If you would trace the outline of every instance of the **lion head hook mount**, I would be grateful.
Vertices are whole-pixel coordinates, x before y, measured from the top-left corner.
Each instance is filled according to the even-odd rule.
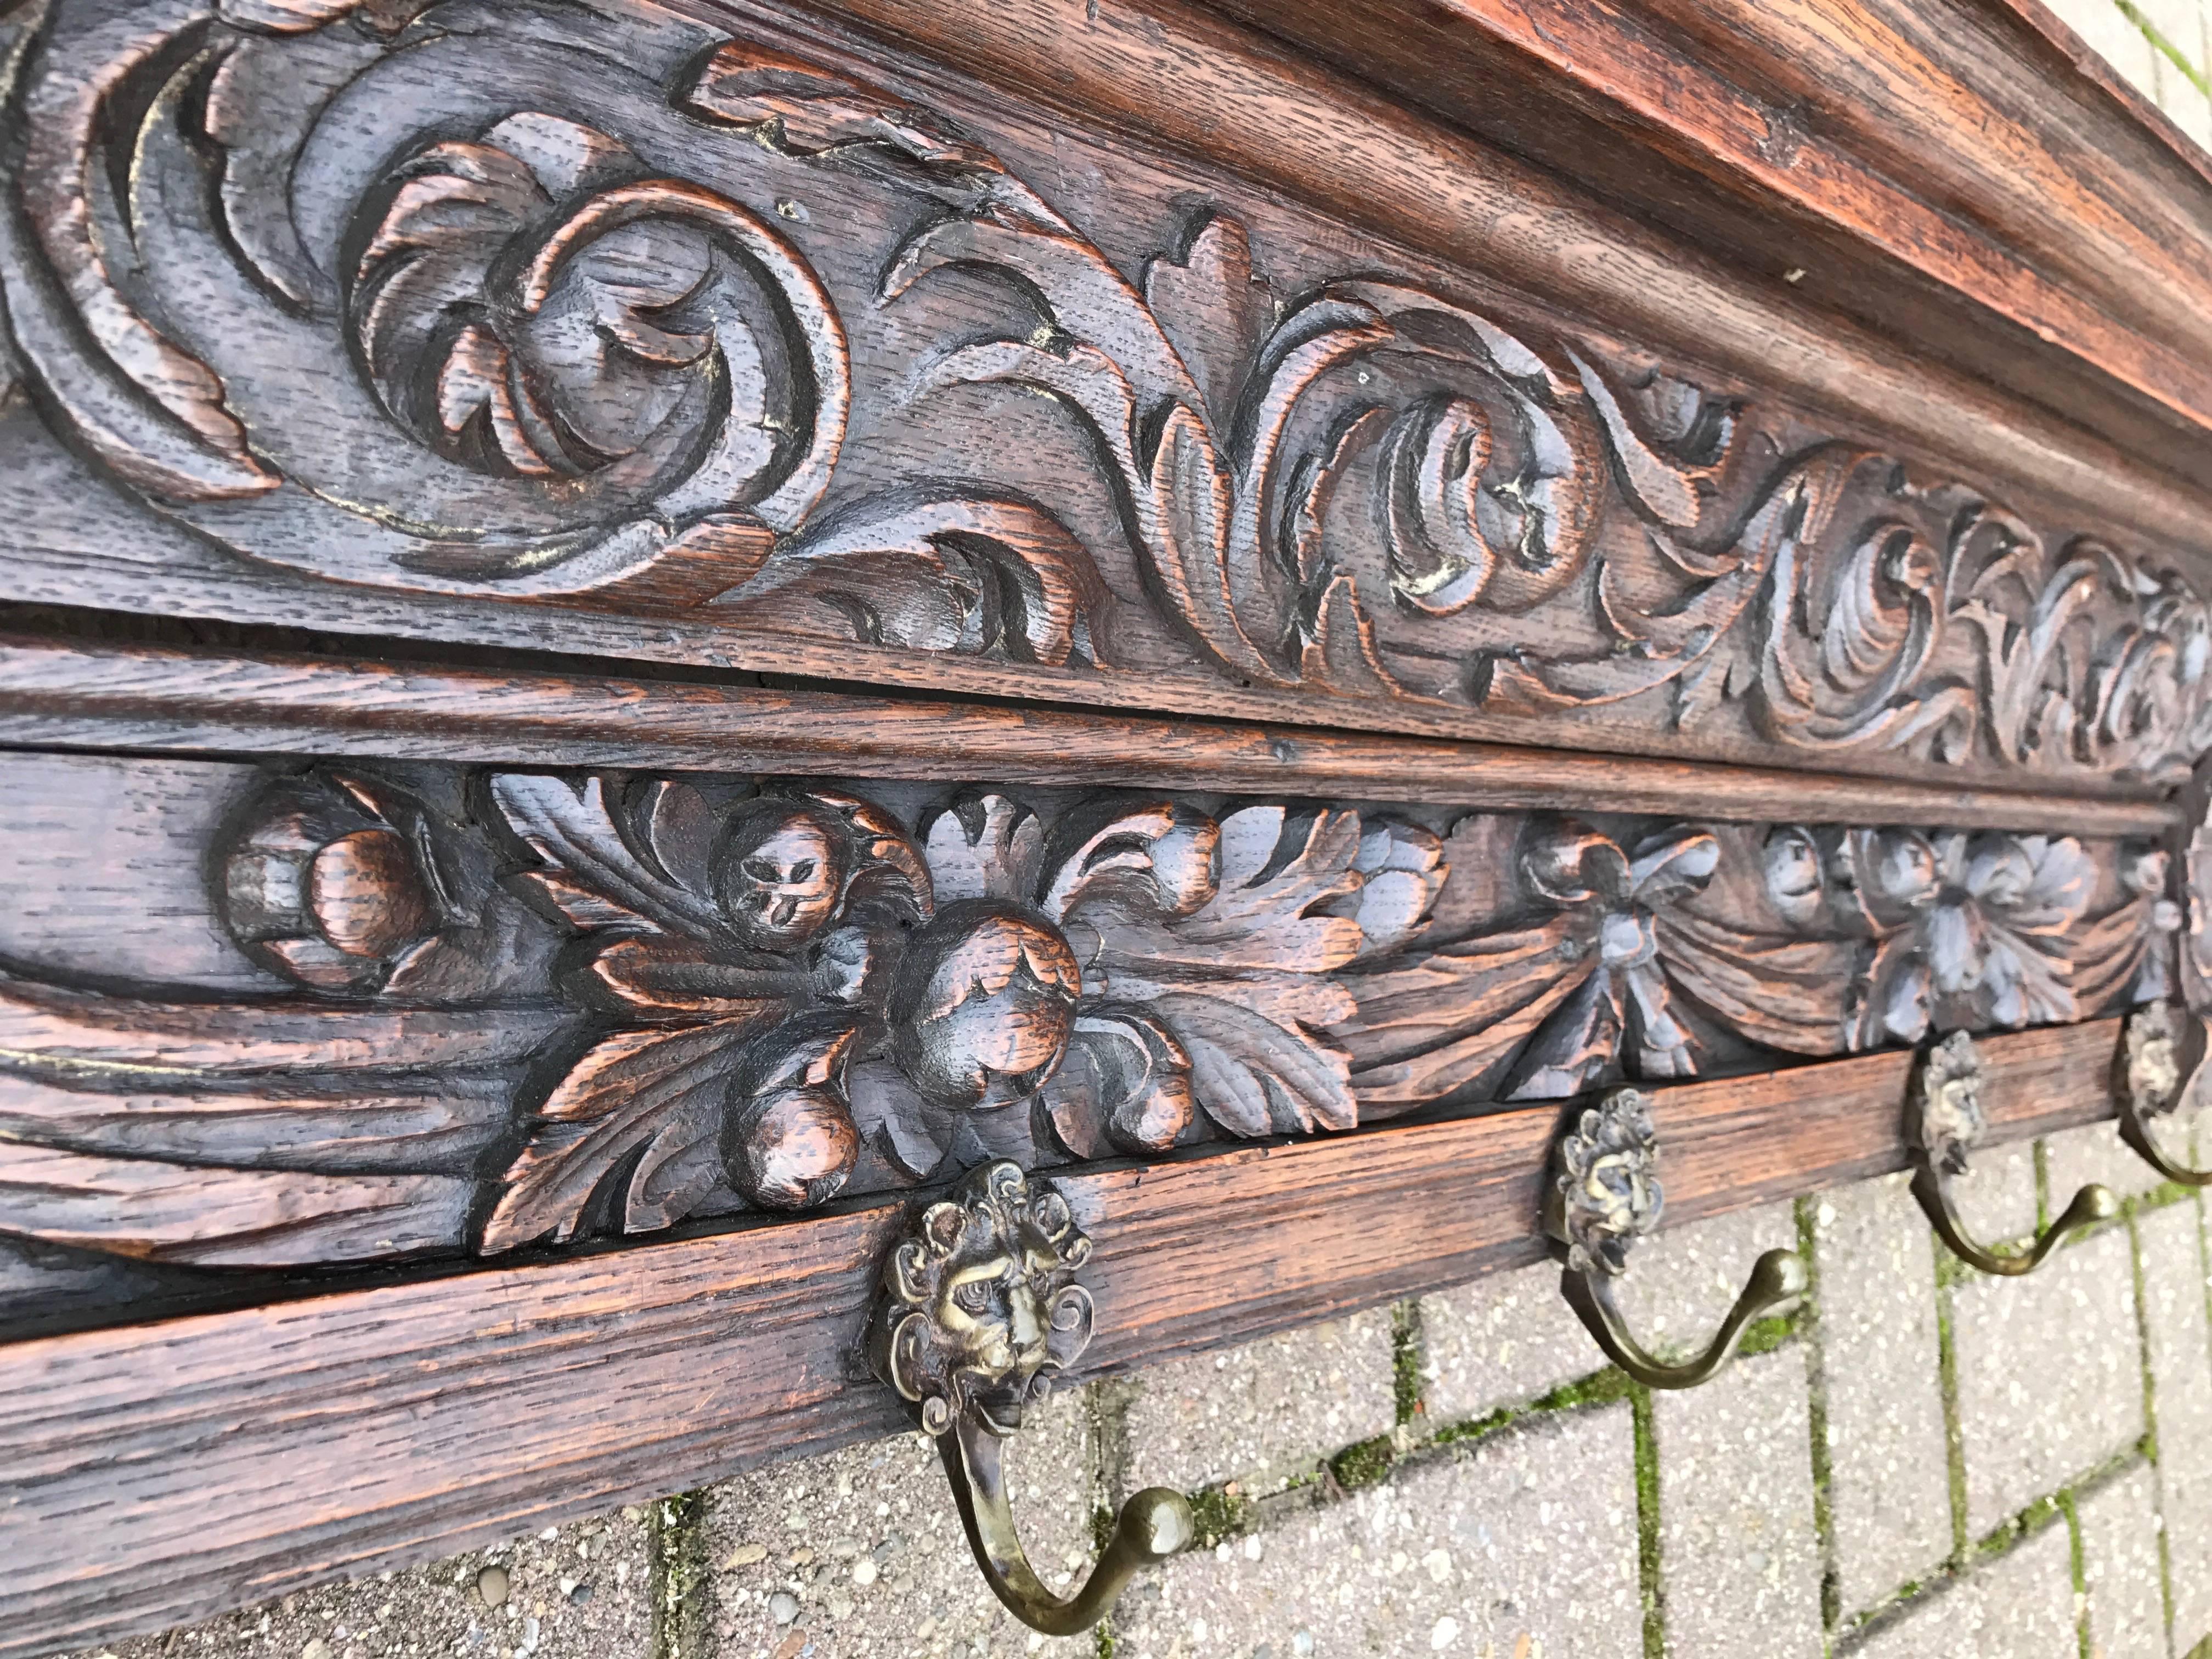
[[[1073,1362],[1090,1342],[1095,1316],[1091,1297],[1073,1278],[1092,1250],[1062,1196],[1046,1182],[1031,1182],[1016,1164],[999,1161],[973,1170],[949,1199],[929,1206],[890,1254],[867,1338],[867,1359],[873,1372],[914,1407],[923,1431],[936,1437],[974,1556],[1000,1601],[1031,1628],[1053,1636],[1078,1633],[1102,1620],[1137,1570],[1164,1560],[1188,1545],[1195,1534],[1192,1512],[1182,1494],[1164,1487],[1142,1490],[1128,1499],[1091,1576],[1071,1598],[1054,1596],[1030,1565],[1015,1530],[1001,1463],[1004,1441],[1019,1427],[1024,1406],[1042,1401],[1054,1375]]]
[[[2212,1186],[2212,1170],[2194,1170],[2177,1161],[2160,1147],[2151,1132],[2151,1121],[2172,1115],[2182,1101],[2187,1080],[2172,1004],[2162,1001],[2139,1006],[2127,1016],[2115,1067],[2114,1093],[2118,1103],[2120,1133],[2124,1139],[2166,1180],[2193,1187]]]
[[[1987,1128],[1982,1102],[1984,1075],[1978,1054],[1966,1032],[1955,1032],[1927,1048],[1916,1068],[1908,1096],[1905,1136],[1914,1163],[1912,1192],[1945,1244],[1961,1260],[1984,1273],[2014,1277],[2033,1271],[2074,1231],[2117,1215],[2118,1204],[2109,1189],[2094,1182],[2079,1188],[2060,1216],[2021,1253],[1999,1255],[1969,1237],[1949,1184],[1953,1178],[1968,1173],[1968,1153]]]
[[[1553,1174],[1546,1191],[1545,1228],[1565,1253],[1562,1291],[1607,1356],[1633,1380],[1654,1389],[1683,1389],[1706,1381],[1727,1363],[1747,1327],[1757,1317],[1806,1291],[1808,1279],[1801,1258],[1787,1249],[1771,1249],[1758,1258],[1747,1284],[1706,1350],[1690,1360],[1673,1364],[1654,1357],[1629,1334],[1613,1290],[1633,1242],[1657,1227],[1664,1200],[1656,1173],[1657,1149],[1647,1096],[1634,1088],[1618,1088],[1574,1117],[1556,1145]]]

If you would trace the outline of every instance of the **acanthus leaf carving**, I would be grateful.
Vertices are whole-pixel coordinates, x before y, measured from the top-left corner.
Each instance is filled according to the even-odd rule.
[[[422,594],[500,596],[1107,673],[1170,661],[1263,689],[1372,699],[1765,744],[1800,760],[2177,781],[2212,742],[2212,629],[2202,597],[2160,556],[2030,520],[1984,492],[1611,342],[1529,320],[1540,306],[1474,304],[1445,277],[1335,268],[1285,226],[1259,237],[1223,202],[1196,200],[1157,246],[1079,225],[963,124],[875,81],[629,0],[596,0],[550,20],[458,0],[141,0],[119,9],[58,0],[0,24],[0,98],[23,155],[0,229],[9,326],[38,411],[118,487],[212,546],[313,577]],[[991,435],[1015,411],[1030,425],[1011,450]]]
[[[1516,814],[1398,815],[1322,803],[1197,804],[1168,796],[969,788],[926,803],[803,781],[362,765],[276,775],[231,818],[210,862],[211,902],[242,951],[301,989],[246,1002],[75,988],[12,975],[0,988],[0,1230],[161,1261],[266,1267],[472,1248],[487,1254],[749,1209],[805,1209],[845,1191],[938,1181],[985,1163],[1154,1155],[1200,1139],[1325,1133],[1437,1104],[1559,1098],[1625,1079],[1650,1081],[2093,1015],[2159,994],[2183,922],[2159,847],[1986,830],[1808,828]]]

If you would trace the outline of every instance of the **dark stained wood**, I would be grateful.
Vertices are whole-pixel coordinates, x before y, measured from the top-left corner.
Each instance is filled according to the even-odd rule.
[[[2131,789],[2185,777],[2212,683],[2186,666],[2204,612],[2206,495],[2053,382],[2037,408],[1601,204],[1571,185],[1217,18],[1166,1],[1091,18],[1074,3],[841,8],[836,29],[731,6],[727,35],[629,0],[581,8],[551,41],[497,12],[428,45],[392,9],[334,3],[258,33],[200,0],[131,0],[112,30],[88,3],[13,12],[4,129],[21,153],[0,234],[18,396],[0,408],[0,592],[17,600],[858,678],[1048,699],[1920,778]],[[832,39],[854,15],[903,33],[963,73]],[[1009,88],[1148,130],[1173,155],[1006,95]],[[2203,205],[2172,179],[2143,236]],[[2057,163],[2027,158],[2006,201],[2034,198]],[[2093,252],[2121,264],[2135,243],[2115,230]],[[468,226],[431,232],[465,198]]]
[[[1993,1141],[2107,1118],[2117,1011],[2203,989],[2203,733],[2212,730],[2212,170],[2081,57],[2035,0],[593,0],[537,11],[396,0],[0,2],[0,786],[17,893],[0,925],[0,1656],[86,1645],[886,1431],[898,1416],[855,1352],[863,1311],[915,1198],[1001,1157],[1051,1174],[1096,1244],[1100,1376],[1536,1261],[1547,1152],[1574,1103],[1620,1080],[1650,1085],[1674,1224],[1903,1167],[1911,1049],[1944,1030],[1978,1034]]]
[[[1796,270],[1795,290],[1812,304],[1842,311],[2185,469],[2212,412],[2212,380],[2203,368],[2212,326],[2212,202],[2204,157],[2033,0],[1849,0],[1845,4],[1645,3],[1597,9],[1563,0],[1385,0],[1352,30],[1326,4],[1230,3],[1222,8],[1547,166],[1778,283]]]
[[[896,1235],[905,1206],[884,1203],[829,1216],[576,1259],[0,1347],[0,1655],[27,1656],[112,1640],[319,1582],[424,1559],[894,1427],[893,1401],[860,1367],[855,1348],[882,1251]],[[1540,1259],[1537,1189],[1560,1109],[1543,1107],[1058,1178],[1097,1251],[1090,1273],[1101,1313],[1089,1376],[1191,1352]],[[1907,1055],[1883,1054],[1784,1073],[1653,1091],[1673,1224],[1907,1166],[1901,1123]],[[1991,1143],[2105,1117],[2116,1020],[1984,1041]]]
[[[21,745],[240,755],[285,752],[557,766],[619,766],[1191,789],[1277,790],[1408,804],[1683,813],[1808,823],[1953,823],[2088,836],[2164,836],[2179,820],[2162,799],[2100,798],[1794,774],[1786,771],[1206,722],[1090,716],[1046,708],[878,697],[829,690],[686,684],[576,672],[491,672],[366,659],[332,661],[283,655],[116,647],[0,635],[0,741]]]
[[[0,983],[0,1235],[38,1246],[174,1267],[258,1271],[250,1294],[289,1294],[300,1272],[509,1253],[743,1212],[816,1210],[836,1197],[914,1188],[1000,1157],[1036,1170],[1366,1125],[1436,1108],[1566,1098],[1613,1079],[1721,1076],[1969,1031],[2086,1018],[2170,994],[2178,933],[2168,856],[2154,843],[1977,830],[1427,809],[1058,788],[603,770],[580,774],[379,762],[264,765],[39,754],[0,758],[37,793],[1,835],[52,872],[48,911],[128,895],[131,868],[71,868],[47,849],[97,839],[107,811],[136,816],[135,774],[170,817],[148,861],[170,902],[106,927],[112,950],[67,933],[22,935]],[[137,1317],[172,1303],[100,1304],[19,1270],[11,1316],[44,1328]],[[183,983],[161,939],[173,927],[189,944],[216,930],[268,982],[246,996],[229,963]],[[204,872],[196,906],[173,890],[179,867]],[[210,1272],[205,1302],[241,1288]]]
[[[1298,52],[1218,16],[1218,9],[1156,0],[1092,10],[1085,0],[1023,0],[987,8],[904,5],[898,0],[844,0],[824,14],[866,21],[885,36],[1038,97],[1112,123],[1123,137],[1206,157],[1283,189],[1340,218],[1441,258],[1515,273],[1616,328],[1630,318],[1643,335],[1755,379],[1774,374],[1827,406],[1884,425],[1908,408],[1994,469],[2050,463],[2062,468],[2068,493],[2097,487],[2081,472],[2106,460],[2136,469],[2124,447],[2087,438],[2079,424],[1992,398],[1985,385],[1930,365],[1941,341],[1914,339],[1911,346],[1797,301],[1771,259],[1753,276],[1648,228],[1669,205],[1662,192],[1607,207],[1578,192],[1557,173],[1469,137],[1467,131],[1429,118],[1461,41],[1427,26],[1413,33],[1440,53],[1433,76],[1409,95],[1386,73],[1413,14],[1368,8]],[[1500,84],[1516,149],[1524,131],[1555,114],[1568,129],[1593,100],[1553,77],[1536,98]],[[730,0],[692,0],[697,12],[726,17],[752,15]],[[1324,14],[1253,6],[1248,11],[1264,23]],[[2200,510],[2175,501],[2174,533],[2189,538]],[[1634,23],[1637,8],[1608,7],[1588,15]],[[1596,45],[1601,68],[1633,30]],[[1667,125],[1638,140],[1668,145],[1677,136]],[[2128,122],[2109,118],[2115,145],[2129,144]],[[1316,60],[1355,64],[1367,83]],[[2165,500],[2174,475],[2149,468]],[[2179,161],[2170,155],[2159,176],[2171,182]]]

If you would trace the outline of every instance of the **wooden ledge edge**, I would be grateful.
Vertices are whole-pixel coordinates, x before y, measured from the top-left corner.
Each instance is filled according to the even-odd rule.
[[[1463,807],[1685,814],[1702,820],[1989,827],[2054,835],[2163,836],[2179,823],[2176,805],[2158,799],[2102,799],[1432,738],[1103,714],[1051,708],[706,684],[539,671],[509,672],[143,647],[111,647],[0,635],[0,744],[230,757],[284,753],[538,766],[729,770],[939,781],[1329,794],[1376,802]]]

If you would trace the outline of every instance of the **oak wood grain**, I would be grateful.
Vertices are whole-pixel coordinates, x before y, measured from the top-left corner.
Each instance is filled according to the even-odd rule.
[[[907,1207],[873,1203],[839,1213],[636,1249],[0,1346],[0,1654],[23,1658],[181,1622],[315,1583],[424,1559],[894,1428],[892,1401],[860,1370],[854,1349],[878,1266]],[[1059,1177],[1097,1252],[1091,1270],[1101,1330],[1087,1363],[1097,1376],[1251,1337],[1540,1259],[1538,1187],[1561,1108],[1547,1106]],[[1653,1091],[1674,1224],[1905,1166],[1901,1100],[1910,1056],[1885,1053],[1787,1073]],[[1986,1039],[1990,1141],[2008,1141],[2105,1116],[2116,1020]]]
[[[1440,258],[1462,259],[1477,248],[1489,268],[1514,270],[1573,307],[1748,374],[1778,376],[1829,408],[1884,425],[1908,409],[1945,442],[2008,477],[2049,465],[2044,481],[2119,513],[2106,480],[2086,475],[2109,464],[2153,475],[2157,512],[2172,503],[2171,531],[2192,538],[2201,509],[2182,501],[2175,473],[2130,457],[2125,446],[2088,437],[2074,421],[1998,398],[1978,378],[1930,364],[1929,350],[1807,304],[1771,267],[1753,277],[1647,227],[1663,198],[1603,205],[1551,172],[1422,112],[1382,70],[1406,17],[1365,10],[1359,29],[1334,28],[1324,37],[1328,57],[1356,66],[1363,81],[1194,4],[1152,0],[1092,12],[1086,0],[1030,0],[988,8],[904,5],[898,0],[849,0],[822,11],[839,21],[859,20],[893,40],[1032,96],[1112,124],[1121,135],[1207,159],[1286,190],[1338,217]],[[1443,50],[1427,89],[1449,74],[1451,43],[1426,28],[1415,36]],[[687,0],[697,15],[753,15],[727,0]],[[1553,86],[1559,108],[1587,107],[1588,94]],[[1674,142],[1672,125],[1646,141]]]
[[[2179,781],[2206,684],[2186,672],[2208,504],[2187,455],[2106,419],[2119,374],[2032,349],[2009,392],[1942,362],[1954,316],[1844,313],[1732,250],[1652,226],[1653,203],[1564,178],[1266,37],[1192,7],[858,5],[816,23],[769,7],[697,5],[704,27],[635,0],[583,3],[559,48],[502,13],[426,45],[351,0],[258,33],[208,0],[133,0],[131,27],[70,6],[9,14],[0,125],[24,155],[0,238],[12,343],[0,379],[0,589],[18,602],[808,674],[1066,702],[1940,780]],[[1972,39],[1819,27],[1778,7],[1761,99],[1789,149],[1795,59],[1876,40],[1901,84],[1974,87]],[[2060,294],[2097,305],[2144,233],[2180,240],[2205,182],[2176,163],[2154,194],[2091,216]],[[2000,189],[1922,155],[1923,172],[2010,209],[2049,198],[2071,151],[2044,145]],[[489,167],[503,184],[428,266],[416,258],[441,203]],[[2033,714],[2057,681],[2033,614],[2061,613],[2082,660],[2059,715]],[[1589,100],[1558,67],[1516,82],[1531,123]],[[2063,327],[1998,312],[1944,289],[2027,342]],[[621,350],[572,349],[602,311]],[[647,259],[635,283],[605,283],[617,249]],[[140,161],[103,184],[100,156],[129,145]],[[1972,262],[1922,224],[1927,261]],[[892,51],[848,33],[856,17],[902,36]],[[1663,125],[1629,148],[1680,148]]]
[[[28,746],[249,756],[284,750],[466,762],[792,772],[925,779],[1328,793],[1386,802],[1688,813],[1720,819],[1960,823],[2088,836],[2163,835],[2179,820],[2166,800],[1948,787],[1753,768],[1192,720],[1149,720],[995,704],[662,681],[587,672],[509,672],[0,637],[0,742]]]
[[[2129,408],[2091,396],[2124,440],[2182,464],[2212,404],[2212,382],[2202,369],[2212,234],[2202,153],[2109,72],[2037,0],[1695,5],[1661,0],[1601,10],[1571,3],[1386,3],[1372,27],[1348,31],[1326,5],[1232,3],[1224,9],[1589,185],[1776,281],[1795,270],[1796,291],[2079,420],[2082,372],[2124,389]]]

